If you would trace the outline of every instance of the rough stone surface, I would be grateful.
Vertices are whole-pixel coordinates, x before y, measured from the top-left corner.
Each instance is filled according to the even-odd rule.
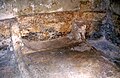
[[[105,11],[106,6],[107,2],[103,0],[65,0],[67,1],[59,0],[33,0],[35,1],[29,0],[21,0],[23,1],[19,0],[1,0],[0,3],[1,8],[0,9],[0,19],[4,19],[11,18],[22,15],[34,14],[35,12],[35,14],[38,13],[47,13],[52,12],[65,11],[78,10],[78,9],[83,12],[86,11]],[[109,0],[108,1],[109,3]]]
[[[120,78],[120,26],[119,20],[120,16],[119,11],[120,8],[118,0],[0,0],[0,78]],[[44,47],[44,51],[39,51],[33,50],[24,44],[29,44],[29,46],[42,50]],[[72,42],[71,40],[76,40],[81,43],[77,44]],[[63,38],[71,39],[67,43]],[[63,46],[69,43],[72,43],[72,46]],[[24,43],[23,39],[28,41]],[[50,51],[46,49],[51,48]]]
[[[115,0],[111,0],[111,5],[110,3],[111,9],[111,10],[116,14],[120,15],[120,4],[119,6],[120,2],[120,1]]]
[[[10,23],[14,22],[13,21],[13,19],[9,20],[0,21],[0,78],[20,78],[19,70],[17,66],[17,63],[16,58],[14,52],[14,50],[12,46],[11,35],[11,28]]]
[[[69,50],[67,49],[59,49],[56,51],[44,52],[40,52],[27,55],[24,56],[25,58],[26,65],[28,66],[29,73],[32,74],[32,77],[37,78],[69,78],[118,78],[120,77],[120,73],[118,68],[117,70],[116,67],[103,56],[96,51],[97,50],[91,49],[83,49],[84,51],[80,50],[80,48],[78,52],[76,49]],[[39,73],[41,74],[38,74]]]
[[[63,12],[45,13],[33,15],[17,17],[19,25],[20,30],[20,34],[21,34],[23,40],[22,40],[24,44],[28,47],[33,49],[33,47],[35,51],[35,48],[41,50],[48,47],[51,42],[52,42],[51,47],[52,49],[55,44],[56,46],[54,48],[58,46],[60,47],[60,46],[62,47],[67,44],[71,44],[68,42],[75,43],[71,41],[72,40],[77,40],[79,42],[81,42],[81,40],[85,39],[85,34],[89,35],[91,33],[94,31],[96,22],[100,21],[101,20],[105,17],[105,13],[97,13],[89,12],[71,11],[63,11]],[[56,44],[55,40],[51,41],[48,40],[52,40],[52,39],[57,39],[58,42],[59,43],[61,44]],[[71,39],[71,40],[66,39],[68,38],[62,38],[62,37],[66,36]],[[62,43],[62,39],[63,39],[64,43]],[[42,45],[43,46],[38,46],[38,45]],[[34,46],[30,46],[33,44]],[[58,39],[56,38],[60,38],[61,39]],[[65,45],[60,45],[63,44],[64,44]],[[49,46],[48,50],[50,48]],[[44,42],[39,42],[42,41]],[[48,41],[46,41],[47,39]],[[53,43],[53,47],[52,45]],[[99,16],[101,17],[98,17]],[[47,44],[49,45],[46,45]]]

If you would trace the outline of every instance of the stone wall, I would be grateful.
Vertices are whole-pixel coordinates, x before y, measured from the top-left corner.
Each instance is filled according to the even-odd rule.
[[[119,6],[116,1],[112,0],[56,0],[1,0],[0,3],[0,78],[74,78],[79,78],[77,77],[84,78],[119,78],[120,76],[119,68],[115,65],[120,65],[119,59],[120,55],[119,42],[120,38],[119,15]]]

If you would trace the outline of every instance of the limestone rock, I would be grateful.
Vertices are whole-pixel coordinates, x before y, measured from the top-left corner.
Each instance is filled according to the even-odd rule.
[[[30,71],[29,73],[33,75],[31,76],[37,78],[67,78],[74,78],[72,77],[81,78],[101,78],[99,77],[108,78],[119,78],[120,76],[119,68],[118,70],[116,67],[116,66],[108,61],[105,57],[100,54],[100,53],[93,49],[89,49],[85,50],[82,52],[75,50],[71,50],[63,49],[59,50],[59,49],[56,51],[45,52],[41,52],[25,55],[24,58],[25,56],[25,61]],[[39,73],[41,74],[38,74]]]

